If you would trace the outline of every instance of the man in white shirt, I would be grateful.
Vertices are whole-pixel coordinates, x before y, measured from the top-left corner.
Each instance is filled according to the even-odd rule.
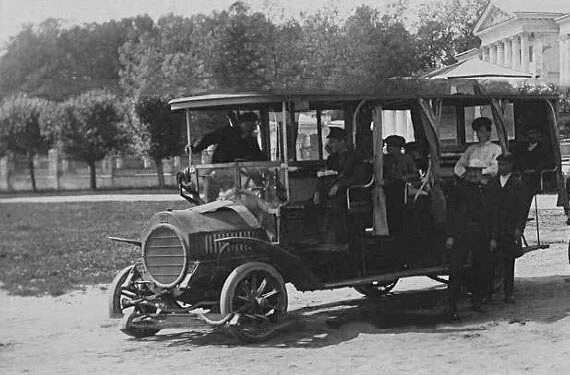
[[[470,161],[474,159],[478,160],[484,163],[485,167],[482,171],[482,175],[492,176],[496,176],[498,171],[497,157],[502,153],[501,147],[495,144],[490,141],[492,121],[486,117],[479,117],[473,121],[472,126],[473,130],[476,132],[478,143],[469,146],[454,167],[454,173],[461,178],[466,173],[466,167],[470,165]]]

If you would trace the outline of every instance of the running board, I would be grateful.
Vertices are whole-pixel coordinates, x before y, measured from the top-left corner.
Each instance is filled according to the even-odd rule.
[[[539,250],[550,248],[550,245],[548,244],[539,244],[541,245],[526,246],[522,248],[522,251],[523,255],[530,252],[534,251]]]
[[[367,284],[374,282],[392,281],[399,278],[418,276],[425,276],[446,274],[449,268],[445,266],[438,266],[436,267],[432,267],[413,269],[364,277],[350,279],[332,282],[324,283],[324,289],[330,289],[344,287]]]

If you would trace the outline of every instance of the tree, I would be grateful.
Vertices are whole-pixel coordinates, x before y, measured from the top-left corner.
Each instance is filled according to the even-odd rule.
[[[141,97],[135,103],[134,108],[139,120],[134,122],[136,125],[134,132],[137,139],[137,143],[144,153],[152,158],[156,166],[158,179],[159,188],[165,185],[162,161],[164,158],[177,155],[183,147],[182,141],[181,126],[182,122],[177,122],[174,115],[170,110],[168,103],[168,99],[160,96],[153,96],[151,97]]]
[[[118,104],[118,99],[107,91],[93,90],[65,102],[60,105],[53,116],[57,119],[50,122],[55,126],[51,129],[63,152],[88,164],[90,171],[90,186],[94,191],[97,187],[96,180],[96,168],[95,163],[114,151],[119,151],[125,148],[127,144],[126,134],[121,124],[123,117],[123,111]]]
[[[29,97],[25,95],[19,95],[5,100],[0,106],[0,154],[7,152],[12,152],[26,156],[33,191],[37,191],[34,167],[34,158],[38,153],[47,151],[49,147],[48,140],[41,131],[39,119],[42,113],[48,105],[47,101],[41,99]]]
[[[418,30],[416,35],[418,40],[419,56],[425,68],[432,68],[456,62],[454,55],[479,46],[480,42],[479,38],[473,35],[473,29],[483,9],[487,4],[488,0],[438,0],[421,3],[418,15],[419,22],[417,26]]]

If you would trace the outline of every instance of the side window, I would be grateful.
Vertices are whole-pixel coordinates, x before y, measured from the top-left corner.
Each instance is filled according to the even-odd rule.
[[[300,161],[315,160],[319,160],[318,139],[318,132],[317,125],[318,127],[317,111],[306,111],[304,112],[299,112],[295,114],[295,119],[298,126],[296,144],[296,160]]]
[[[439,136],[440,142],[444,145],[457,145],[459,140],[457,129],[458,129],[457,125],[458,121],[457,116],[457,110],[455,106],[443,106],[441,116],[439,127]]]
[[[467,143],[478,142],[474,131],[472,130],[471,125],[474,119],[480,117],[487,117],[493,120],[492,112],[490,104],[483,106],[465,107],[464,114],[465,112],[465,139]],[[510,140],[515,138],[514,115],[513,103],[508,103],[507,105],[505,117],[505,122],[508,138]],[[495,126],[492,126],[491,141],[497,141],[498,137]]]

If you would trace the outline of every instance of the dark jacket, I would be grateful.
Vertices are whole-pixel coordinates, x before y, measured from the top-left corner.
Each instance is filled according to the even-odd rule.
[[[526,216],[525,195],[524,186],[520,179],[511,174],[504,187],[501,187],[499,175],[491,181],[491,188],[497,192],[498,200],[497,198],[499,221],[498,219],[499,229],[498,233],[502,237],[513,237],[516,229],[522,230],[526,220]]]
[[[212,145],[216,145],[212,158],[212,163],[216,163],[231,162],[237,159],[241,159],[249,161],[262,161],[267,160],[266,156],[260,149],[256,138],[252,136],[242,138],[240,129],[229,125],[217,129],[212,132],[207,134],[194,144],[192,148],[192,153],[197,153],[202,151]]]
[[[485,240],[497,239],[499,227],[498,222],[499,218],[498,211],[498,193],[494,184],[488,184],[488,185],[473,183],[466,180],[460,180],[449,193],[448,202],[448,235],[458,239],[465,236],[467,230],[477,230],[485,236]]]
[[[361,155],[353,149],[348,149],[343,152],[330,155],[327,159],[327,169],[333,170],[338,172],[338,175],[330,186],[337,184],[339,188],[339,192],[346,190],[346,188],[352,185],[364,184],[367,183],[371,175],[370,166],[365,163]]]

